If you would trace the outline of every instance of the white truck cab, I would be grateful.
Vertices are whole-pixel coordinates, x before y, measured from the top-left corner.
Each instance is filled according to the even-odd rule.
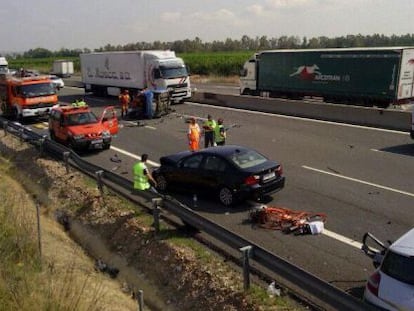
[[[256,53],[248,60],[247,60],[243,66],[243,68],[240,73],[240,94],[243,95],[255,95],[257,92],[257,58],[258,54]]]
[[[9,71],[8,67],[8,63],[5,57],[0,57],[0,75],[1,73],[5,74],[3,73],[8,73]]]

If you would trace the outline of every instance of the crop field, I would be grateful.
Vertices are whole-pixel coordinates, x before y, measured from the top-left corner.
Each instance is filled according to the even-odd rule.
[[[229,76],[238,76],[244,62],[255,52],[249,51],[233,52],[201,52],[183,53],[177,54],[177,56],[183,58],[189,69],[191,74],[202,75]],[[9,59],[9,67],[15,69],[25,68],[26,69],[35,69],[42,73],[49,73],[52,68],[53,61],[60,58],[19,58],[15,59]],[[63,59],[72,60],[74,63],[74,69],[75,73],[80,73],[80,62],[79,57],[68,57]]]

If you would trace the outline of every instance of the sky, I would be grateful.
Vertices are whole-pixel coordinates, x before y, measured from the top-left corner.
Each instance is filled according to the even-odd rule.
[[[4,0],[0,6],[0,51],[21,52],[40,47],[53,51],[63,48],[70,49],[98,48],[107,45],[124,45],[130,43],[159,41],[163,42],[199,38],[204,42],[223,41],[228,38],[238,40],[244,35],[254,38],[264,36],[275,38],[282,36],[317,37],[322,36],[331,37],[362,34],[362,35],[383,34],[387,36],[410,34],[414,33],[413,21],[414,7],[414,0],[232,0],[73,0]]]

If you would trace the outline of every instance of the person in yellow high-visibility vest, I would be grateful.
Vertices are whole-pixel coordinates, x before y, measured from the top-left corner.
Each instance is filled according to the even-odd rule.
[[[214,128],[216,127],[216,123],[215,120],[213,120],[211,115],[208,115],[208,117],[206,121],[205,121],[203,125],[204,133],[204,144],[206,149],[207,147],[208,149],[209,145],[214,146],[215,141],[214,136]]]
[[[134,163],[133,170],[134,180],[133,185],[135,190],[146,190],[151,188],[151,186],[150,182],[152,182],[155,187],[157,184],[151,173],[148,169],[146,165],[147,159],[148,159],[148,155],[146,154],[142,154],[141,159],[140,161],[135,164]]]

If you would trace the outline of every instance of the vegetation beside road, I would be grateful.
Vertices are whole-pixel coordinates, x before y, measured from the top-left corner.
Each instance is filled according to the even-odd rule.
[[[49,207],[41,206],[42,214],[40,218],[41,230],[41,257],[38,241],[36,210],[37,203],[13,177],[16,169],[10,161],[0,156],[0,199],[2,203],[0,210],[0,298],[1,310],[13,311],[48,310],[86,310],[90,311],[107,310],[136,310],[137,305],[131,298],[120,291],[118,283],[94,271],[92,260],[86,256],[82,249],[67,236],[56,222],[46,215]]]

